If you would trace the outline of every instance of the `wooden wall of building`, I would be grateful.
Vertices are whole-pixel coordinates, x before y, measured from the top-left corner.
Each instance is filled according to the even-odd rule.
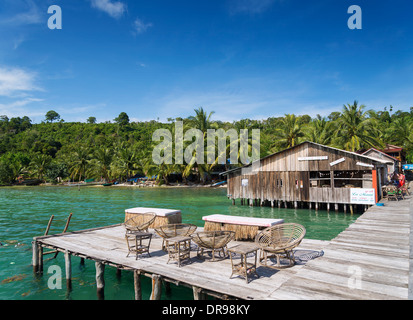
[[[331,186],[317,187],[311,186],[310,181],[311,172],[327,172],[334,178],[334,172],[358,172],[363,175],[363,188],[372,188],[371,179],[372,166],[377,166],[377,161],[355,154],[311,143],[305,143],[298,146],[261,159],[259,169],[256,173],[246,174],[240,170],[229,172],[227,178],[227,194],[232,199],[258,199],[271,201],[302,202],[329,203],[345,204],[350,203],[350,188],[334,186],[336,180],[332,180]],[[311,160],[307,157],[326,157],[322,160]],[[336,161],[344,158],[344,160],[332,165]]]

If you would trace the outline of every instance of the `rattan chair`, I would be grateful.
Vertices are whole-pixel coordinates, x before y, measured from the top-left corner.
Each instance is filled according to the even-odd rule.
[[[226,258],[228,255],[227,249],[227,245],[230,241],[234,239],[236,233],[232,231],[202,231],[204,232],[199,232],[192,235],[192,240],[198,245],[197,252],[197,256],[204,258],[204,252],[212,252],[212,261],[215,261],[215,252],[219,252],[218,253],[221,259]]]
[[[255,239],[255,242],[261,250],[260,262],[263,266],[277,269],[294,266],[295,262],[293,249],[297,247],[305,236],[306,230],[302,225],[294,223],[285,223],[277,225],[269,227],[258,233]],[[276,265],[268,265],[267,260],[274,257],[278,258]],[[288,264],[281,264],[281,258],[288,260]]]
[[[136,232],[148,232],[148,229],[153,222],[155,221],[156,215],[155,213],[147,212],[149,213],[140,214],[127,220],[124,224],[126,229],[126,234],[130,234]]]
[[[168,224],[155,228],[154,230],[159,236],[163,238],[162,249],[166,251],[166,247],[165,242],[170,238],[180,236],[184,237],[186,236],[190,236],[196,231],[197,227],[196,225],[192,224],[184,224],[181,223],[177,224]]]

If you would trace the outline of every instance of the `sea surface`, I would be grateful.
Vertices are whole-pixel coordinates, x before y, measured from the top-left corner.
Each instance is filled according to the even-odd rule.
[[[204,225],[202,217],[211,214],[222,214],[283,219],[287,222],[295,222],[304,225],[307,231],[306,238],[325,240],[331,240],[358,218],[357,214],[352,215],[340,212],[315,210],[241,206],[238,201],[235,207],[226,196],[226,188],[147,188],[125,187],[64,187],[39,186],[35,187],[4,187],[0,189],[0,300],[96,300],[95,266],[93,261],[86,260],[84,265],[80,265],[80,258],[72,257],[72,290],[68,293],[64,277],[64,257],[60,252],[56,259],[45,261],[43,276],[34,276],[31,264],[32,255],[31,242],[34,237],[43,235],[51,214],[55,216],[49,234],[62,233],[69,213],[74,213],[67,232],[121,223],[125,220],[125,209],[136,207],[149,207],[175,209],[181,210],[183,222],[195,224],[200,227]],[[105,300],[134,300],[133,273],[124,270],[119,278],[115,268],[107,266],[105,270]],[[171,293],[163,291],[162,299],[175,299],[188,300],[193,298],[192,290],[184,287],[178,287],[171,284]],[[61,267],[63,280],[61,289],[50,289],[48,284],[57,273],[48,270],[55,270],[55,266]],[[142,277],[143,299],[148,299],[151,291],[151,281],[146,277]],[[45,259],[54,256],[49,254]]]

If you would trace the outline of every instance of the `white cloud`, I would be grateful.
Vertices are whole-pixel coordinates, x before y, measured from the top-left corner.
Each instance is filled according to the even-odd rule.
[[[27,11],[20,11],[19,13],[15,14],[8,12],[7,17],[2,15],[0,20],[0,24],[5,24],[15,26],[31,24],[39,24],[44,22],[45,13],[42,13],[38,6],[34,1],[30,0],[24,1],[14,1],[14,5],[20,8],[27,8]]]
[[[37,91],[42,90],[35,85],[36,75],[35,73],[26,71],[22,69],[16,68],[0,68],[0,96],[12,96],[16,94],[20,94],[29,91]]]
[[[136,33],[141,34],[145,32],[146,32],[147,29],[153,26],[153,24],[151,23],[146,23],[141,20],[142,19],[137,18],[134,23],[134,28],[136,32]]]
[[[44,115],[46,111],[40,110],[37,108],[31,108],[25,107],[31,104],[40,102],[44,101],[43,99],[31,98],[25,98],[27,99],[18,100],[7,103],[0,103],[0,115],[6,115],[11,118],[12,117],[16,117],[29,116],[30,118]]]
[[[105,12],[114,18],[119,18],[123,15],[126,10],[126,5],[123,3],[119,1],[113,2],[110,0],[91,0],[92,7],[93,7]]]

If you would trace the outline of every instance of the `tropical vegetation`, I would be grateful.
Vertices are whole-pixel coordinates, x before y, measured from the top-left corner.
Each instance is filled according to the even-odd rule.
[[[96,117],[92,116],[82,122],[65,122],[56,111],[50,110],[41,123],[33,123],[29,117],[14,117],[0,116],[0,184],[12,184],[27,178],[56,183],[63,181],[82,181],[86,179],[95,179],[101,181],[124,181],[135,176],[152,178],[160,184],[175,181],[205,183],[209,181],[219,173],[233,166],[229,159],[231,143],[240,143],[227,138],[224,154],[219,155],[218,149],[209,149],[204,138],[204,160],[212,156],[215,161],[204,161],[203,165],[195,161],[197,150],[188,148],[193,160],[182,163],[173,159],[172,163],[155,164],[152,158],[152,152],[157,142],[151,139],[156,129],[167,129],[174,134],[176,121],[182,122],[184,132],[192,128],[199,129],[205,139],[209,129],[235,130],[239,135],[241,129],[260,129],[260,157],[297,145],[305,140],[351,151],[372,148],[383,149],[387,143],[404,147],[408,162],[413,162],[413,107],[410,112],[394,111],[392,106],[379,111],[371,110],[355,101],[350,104],[345,104],[341,110],[336,111],[325,117],[318,115],[313,118],[308,115],[286,114],[282,117],[272,117],[262,120],[243,119],[231,122],[224,122],[213,119],[214,113],[198,108],[186,118],[170,118],[164,123],[155,120],[143,122],[131,122],[127,114],[122,112],[112,121],[98,123]],[[252,138],[249,134],[248,141],[248,152],[251,152]],[[191,145],[192,141],[183,141],[184,150]],[[229,160],[223,164],[218,161],[219,156]],[[177,141],[173,140],[173,151]]]

